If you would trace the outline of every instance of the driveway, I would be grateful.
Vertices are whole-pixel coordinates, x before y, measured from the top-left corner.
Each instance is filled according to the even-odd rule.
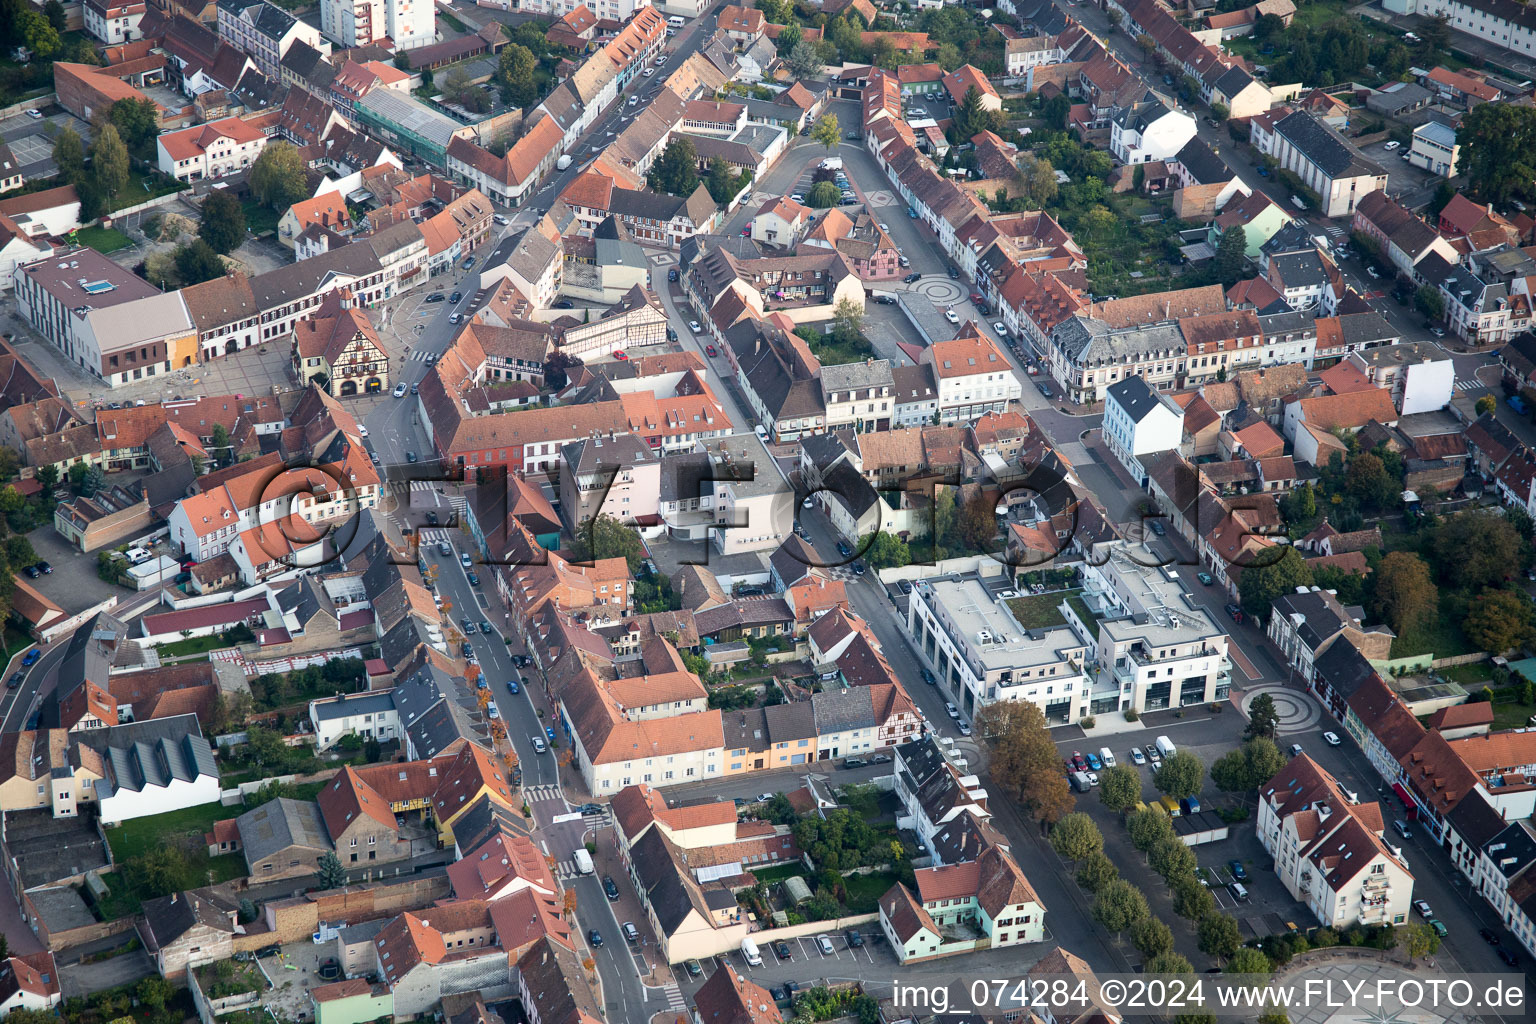
[[[147,953],[142,948],[105,961],[88,964],[60,964],[59,971],[62,994],[66,1000],[86,996],[90,994],[134,982],[156,973],[153,964]]]

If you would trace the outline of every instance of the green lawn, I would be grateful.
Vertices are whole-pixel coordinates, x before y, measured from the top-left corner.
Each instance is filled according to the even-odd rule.
[[[766,868],[753,869],[752,873],[758,880],[768,884],[780,882],[790,877],[804,877],[806,873],[804,867],[798,863],[789,863]]]
[[[225,648],[231,646],[217,634],[206,636],[192,637],[161,645],[156,649],[160,656],[167,657],[204,653],[216,649]]]
[[[1042,629],[1066,624],[1066,619],[1059,609],[1064,600],[1072,604],[1073,609],[1091,630],[1098,619],[1082,601],[1080,589],[1067,592],[1060,591],[1009,599],[1005,603],[1024,629]]]
[[[1080,591],[1074,592],[1067,598],[1067,602],[1073,611],[1090,631],[1096,635],[1099,616],[1092,611],[1083,599]]]
[[[1444,677],[1471,690],[1476,690],[1490,684],[1493,678],[1491,665],[1487,662],[1472,663],[1472,664],[1453,666],[1437,670]]]
[[[1507,730],[1526,727],[1529,718],[1536,712],[1535,708],[1514,701],[1506,703],[1497,703],[1493,704],[1494,712],[1494,720],[1491,727],[1493,731]]]
[[[268,207],[254,200],[247,199],[242,204],[248,230],[257,237],[267,234],[276,232],[279,218],[277,214]]]
[[[1468,645],[1455,616],[1447,614],[1446,599],[1447,595],[1441,594],[1441,614],[1425,628],[1406,630],[1394,640],[1389,655],[1394,659],[1429,654],[1437,658],[1450,657],[1468,653],[1472,650]]]
[[[155,173],[138,176],[130,180],[128,186],[119,193],[111,203],[111,212],[143,203],[151,199],[189,189],[188,185]]]
[[[103,254],[111,253],[130,246],[133,242],[125,233],[112,228],[90,227],[79,229],[75,234],[76,241]]]
[[[142,908],[142,897],[130,888],[119,873],[103,873],[100,877],[108,887],[108,893],[97,901],[97,908],[104,922],[140,913]],[[244,859],[239,853],[210,858],[204,849],[188,856],[189,867],[203,885],[207,879],[215,884],[246,877],[248,872]],[[108,831],[109,839],[113,831]]]
[[[451,15],[439,10],[436,15],[439,22],[445,23],[457,31],[462,32],[466,31],[464,24]]]
[[[244,811],[243,807],[226,807],[219,803],[211,803],[156,815],[132,819],[114,828],[105,830],[115,861],[121,862],[160,846],[184,840],[200,839],[216,821],[237,816]]]
[[[872,346],[863,337],[851,344],[839,344],[832,341],[830,335],[826,335],[820,340],[809,340],[808,344],[812,352],[824,366],[858,363],[877,356]]]
[[[877,909],[879,899],[899,880],[897,874],[890,872],[878,872],[866,875],[845,875],[844,882],[848,892],[846,904],[850,912],[858,914],[872,912]]]

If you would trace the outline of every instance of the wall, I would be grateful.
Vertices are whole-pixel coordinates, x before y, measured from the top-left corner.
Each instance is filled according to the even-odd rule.
[[[46,948],[59,952],[109,937],[134,932],[134,917],[128,916],[105,922],[96,922],[76,928],[50,931],[31,900],[30,894],[23,893],[22,901],[24,915],[33,925],[37,935]]]
[[[37,634],[37,639],[46,644],[59,637],[72,631],[99,612],[107,610],[115,606],[118,602],[118,597],[114,595],[71,617],[51,625]]]
[[[913,564],[903,567],[882,569],[877,572],[882,583],[896,583],[903,578],[912,581],[955,574],[963,575],[973,571],[986,578],[991,578],[1006,574],[1011,570],[1010,566],[989,555],[977,555],[943,560],[932,564]]]
[[[236,936],[236,950],[257,948],[272,942],[282,943],[309,940],[322,920],[329,924],[352,923],[394,916],[403,911],[421,909],[450,895],[450,886],[446,875],[436,875],[386,883],[365,883],[340,890],[312,894],[308,896],[268,902],[262,907],[267,930],[254,935]]]

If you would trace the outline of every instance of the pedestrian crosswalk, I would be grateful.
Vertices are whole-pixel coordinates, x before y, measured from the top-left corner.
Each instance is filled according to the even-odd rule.
[[[427,362],[434,361],[439,355],[439,353],[433,353],[418,349],[411,352],[407,358],[407,361],[418,362]]]
[[[681,1011],[687,1007],[678,985],[674,983],[663,986],[663,993],[667,1001],[669,1011]]]
[[[576,865],[573,857],[562,859],[557,861],[556,866],[556,874],[559,879],[563,881],[571,880],[579,877],[581,873],[579,869]]]
[[[557,785],[547,784],[533,786],[524,788],[524,798],[529,804],[554,801],[563,803],[564,799]]]
[[[1474,378],[1460,378],[1455,381],[1454,386],[1456,390],[1463,391],[1469,391],[1486,390],[1487,386],[1480,381]]]

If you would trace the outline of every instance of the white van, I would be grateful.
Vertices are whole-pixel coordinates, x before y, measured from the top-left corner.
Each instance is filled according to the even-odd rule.
[[[1249,892],[1242,883],[1235,881],[1229,884],[1229,890],[1234,898],[1239,902],[1248,902],[1250,898]]]
[[[762,966],[763,962],[758,948],[751,938],[744,938],[741,943],[741,952],[747,963],[751,966],[758,967]]]
[[[1111,768],[1115,767],[1117,763],[1114,755],[1110,748],[1106,746],[1100,748],[1099,756],[1105,768]]]
[[[126,553],[126,557],[130,563],[136,565],[148,560],[152,557],[151,552],[147,549],[140,547],[135,547],[129,549]]]
[[[685,24],[685,20],[680,16],[673,15],[669,17],[667,21],[668,25],[675,28],[682,28]]]
[[[574,862],[580,874],[585,875],[593,874],[595,869],[590,853],[584,848],[578,848],[574,853]]]
[[[1162,757],[1166,758],[1176,753],[1176,746],[1165,736],[1160,736],[1155,740],[1156,748]]]

